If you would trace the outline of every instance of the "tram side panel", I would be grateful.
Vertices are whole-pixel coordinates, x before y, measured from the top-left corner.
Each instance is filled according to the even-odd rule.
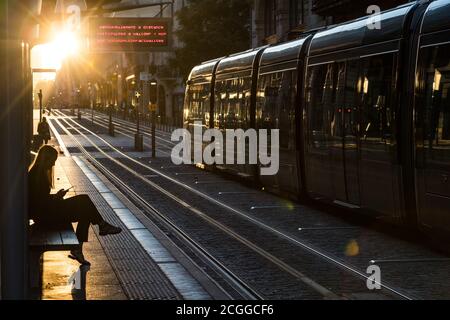
[[[316,34],[312,41],[308,59],[305,94],[305,123],[306,133],[305,154],[307,190],[312,197],[354,209],[359,209],[363,212],[378,217],[399,220],[401,215],[401,167],[398,150],[399,139],[396,130],[399,121],[396,95],[398,95],[398,57],[405,19],[414,9],[414,4],[409,4],[383,13],[381,17],[384,30],[367,30],[367,19],[362,18]]]
[[[220,130],[224,138],[223,149],[221,153],[224,163],[217,167],[230,173],[244,177],[254,177],[250,168],[244,164],[237,164],[237,160],[241,153],[235,145],[243,142],[236,139],[231,143],[227,143],[226,135],[228,130],[234,130],[241,129],[245,131],[251,127],[250,111],[251,101],[251,91],[252,83],[251,72],[234,75],[230,75],[224,74],[217,77],[215,85],[215,95],[214,128]],[[246,138],[245,145],[247,152],[245,155],[248,160],[248,148],[249,144]],[[227,163],[227,158],[233,159],[234,164]]]
[[[450,229],[450,23],[448,19],[450,12],[450,0],[432,2],[425,15],[422,28],[416,75],[415,98],[414,111],[415,109],[416,189],[418,209],[418,217],[420,225],[425,228],[447,233]]]
[[[202,155],[206,147],[210,143],[203,141],[203,135],[205,131],[213,127],[212,117],[211,116],[214,105],[213,93],[214,89],[214,73],[220,58],[195,67],[191,72],[187,84],[185,96],[183,115],[183,127],[188,130],[191,136],[191,156],[192,160],[201,160],[199,159],[195,159],[195,146],[194,142],[196,138],[199,143],[200,147],[198,147]]]
[[[253,148],[253,153],[257,153],[257,141],[252,141],[251,134],[228,141],[227,134],[234,132],[238,137],[239,133],[235,130],[241,130],[247,133],[247,129],[254,129],[255,117],[255,108],[256,84],[260,57],[266,47],[262,47],[227,57],[221,61],[217,68],[215,76],[214,100],[214,128],[220,130],[224,138],[223,149],[221,154],[224,164],[215,166],[216,168],[250,181],[255,181],[257,177],[256,169],[257,163],[251,163],[249,150]],[[243,163],[239,159],[244,159]]]
[[[261,168],[259,168],[260,180],[263,185],[269,189],[291,195],[293,198],[299,194],[297,159],[296,116],[297,78],[298,78],[297,65],[297,60],[289,65],[291,66],[284,65],[282,69],[277,68],[270,70],[266,69],[259,77],[258,84],[256,112],[256,127],[258,130],[267,130],[269,136],[267,146],[263,147],[263,150],[259,150],[260,153],[279,152],[279,172],[275,175],[267,176],[261,175]],[[273,142],[270,134],[271,130],[279,130],[279,149]]]

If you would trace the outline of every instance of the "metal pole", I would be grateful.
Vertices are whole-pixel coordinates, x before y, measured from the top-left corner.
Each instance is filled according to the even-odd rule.
[[[19,30],[22,24],[27,18],[27,8],[22,1],[0,1],[0,54],[1,58],[0,64],[0,105],[5,107],[0,122],[0,142],[3,148],[0,167],[0,199],[1,287],[1,298],[7,300],[27,299],[28,267],[27,258],[28,250],[27,227],[28,218],[27,179],[28,154],[30,149],[30,143],[28,139],[27,114],[32,107],[28,94],[32,93],[32,87],[29,80],[24,77],[24,73],[32,71],[27,66],[27,45],[22,41]]]
[[[154,109],[152,109],[152,158],[156,158],[156,110]],[[159,82],[157,82],[156,86],[156,105],[159,106]]]
[[[151,131],[152,139],[152,158],[156,158],[156,127],[155,129],[156,123],[156,111],[152,110],[152,133]]]
[[[81,92],[79,88],[77,91],[77,98],[78,108],[78,112],[77,114],[78,120],[81,120],[81,103],[82,101],[81,96]]]
[[[109,109],[109,132],[110,136],[115,136],[115,127],[112,121],[112,107],[110,104]]]
[[[139,111],[140,107],[140,100],[138,96],[137,101],[136,111],[137,115],[136,113],[137,121],[137,134],[140,134],[140,109]]]
[[[43,106],[42,99],[43,101],[43,96],[42,89],[40,89],[38,94],[39,100],[39,107],[40,113],[39,117],[40,121],[38,122],[42,122],[42,118]]]
[[[137,131],[135,135],[135,150],[139,152],[143,152],[143,137],[140,133],[140,100],[141,94],[138,92],[136,92],[137,103],[136,107],[137,119]]]

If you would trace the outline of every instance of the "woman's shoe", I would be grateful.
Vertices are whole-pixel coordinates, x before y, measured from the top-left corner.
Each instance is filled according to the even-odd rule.
[[[78,251],[71,251],[70,255],[68,257],[71,259],[78,261],[81,265],[90,266],[91,264],[90,262],[85,259],[83,253]]]
[[[114,235],[122,232],[122,229],[118,227],[108,224],[110,223],[104,222],[100,224],[99,225],[99,232],[100,236]]]

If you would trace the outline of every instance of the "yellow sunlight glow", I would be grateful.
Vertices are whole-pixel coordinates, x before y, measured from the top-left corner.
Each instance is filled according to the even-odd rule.
[[[51,44],[61,61],[70,56],[76,55],[80,48],[79,42],[75,34],[71,32],[63,32],[56,35],[55,40]]]
[[[59,70],[62,66],[62,64],[65,59],[78,54],[80,47],[79,41],[74,33],[65,31],[57,34],[52,42],[36,46],[33,50],[33,67],[38,68],[54,69]]]

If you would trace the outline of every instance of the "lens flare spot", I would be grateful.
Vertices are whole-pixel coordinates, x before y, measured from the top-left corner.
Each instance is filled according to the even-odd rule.
[[[291,202],[286,202],[286,204],[285,204],[288,210],[293,211],[295,208],[294,204]]]
[[[353,257],[359,255],[360,251],[360,248],[358,242],[355,240],[351,240],[347,245],[345,251],[346,256],[351,257]]]

